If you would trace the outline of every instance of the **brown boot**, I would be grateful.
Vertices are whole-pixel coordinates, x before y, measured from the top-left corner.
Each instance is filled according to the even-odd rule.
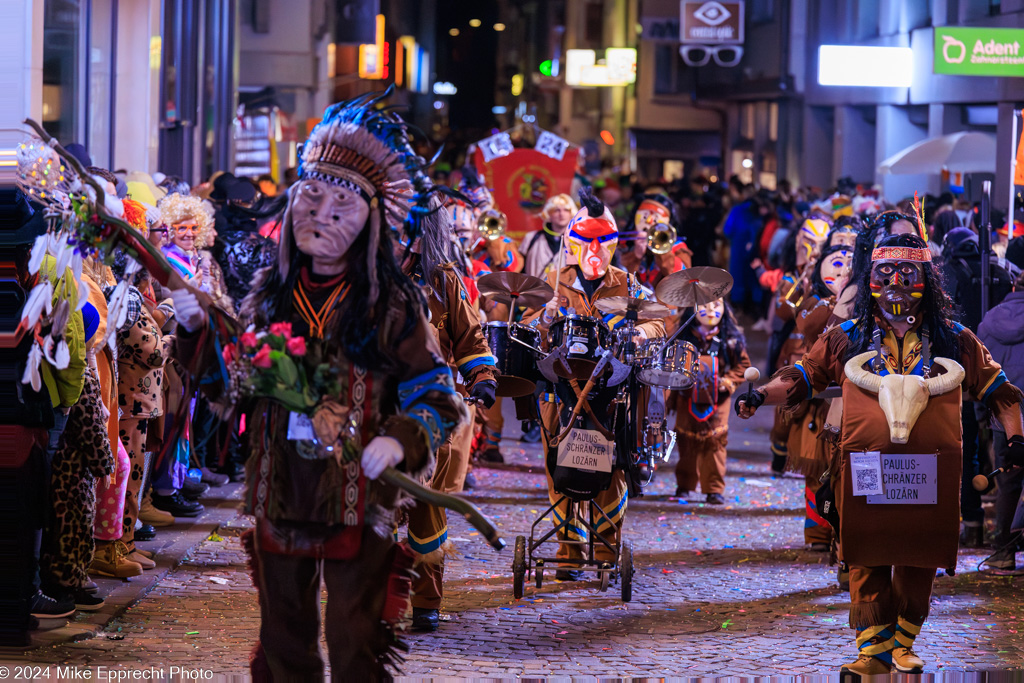
[[[140,575],[144,572],[141,565],[127,559],[128,550],[125,544],[119,540],[111,542],[97,542],[94,558],[90,567],[90,572],[99,576],[118,578],[127,578]]]
[[[845,673],[856,674],[860,676],[887,675],[891,673],[891,666],[885,663],[876,657],[862,653],[856,661],[842,666],[840,672]]]
[[[913,650],[914,643],[921,630],[922,626],[908,621],[899,616],[895,636],[895,646],[892,652],[892,660],[895,669],[902,673],[922,673],[925,663]]]
[[[173,525],[176,522],[174,516],[153,506],[151,495],[148,492],[141,502],[139,516],[139,520],[155,527],[165,527]]]
[[[137,549],[133,546],[128,547],[128,552],[125,558],[130,562],[136,563],[146,570],[155,569],[156,563],[151,559],[144,555]]]

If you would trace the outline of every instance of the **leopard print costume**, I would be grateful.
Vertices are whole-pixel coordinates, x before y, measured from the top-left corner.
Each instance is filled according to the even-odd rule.
[[[78,589],[88,581],[87,571],[92,561],[94,552],[93,528],[95,512],[95,478],[106,476],[113,472],[114,463],[101,398],[101,386],[95,370],[89,365],[85,373],[83,390],[79,402],[72,407],[52,464],[51,495],[53,510],[50,528],[44,536],[44,546],[41,558],[41,574],[45,586]]]

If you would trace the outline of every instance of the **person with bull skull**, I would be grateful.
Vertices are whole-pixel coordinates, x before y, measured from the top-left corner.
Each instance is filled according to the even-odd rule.
[[[871,252],[871,267],[863,273],[854,310],[863,313],[824,334],[797,363],[778,371],[766,385],[737,397],[736,413],[746,419],[763,403],[794,406],[835,382],[842,388],[841,459],[832,477],[840,520],[840,538],[845,560],[850,564],[851,626],[857,631],[858,660],[841,667],[844,674],[865,675],[921,671],[925,664],[912,648],[927,616],[936,567],[955,568],[959,525],[958,498],[962,449],[960,417],[961,388],[988,406],[1007,432],[1011,464],[1024,464],[1024,444],[1020,407],[1021,394],[971,331],[953,321],[954,310],[938,279],[927,244],[915,234],[893,234],[882,239]]]

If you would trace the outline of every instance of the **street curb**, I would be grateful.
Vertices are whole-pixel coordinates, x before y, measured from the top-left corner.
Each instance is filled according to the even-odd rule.
[[[155,553],[156,569],[146,571],[140,576],[126,580],[98,577],[92,577],[99,587],[99,595],[104,596],[105,604],[100,610],[89,612],[77,611],[70,620],[41,620],[41,629],[31,632],[31,644],[22,651],[27,653],[40,648],[93,638],[103,631],[111,622],[140,601],[186,558],[191,551],[214,533],[236,535],[246,528],[236,522],[241,516],[240,508],[243,483],[233,483],[212,489],[199,500],[207,509],[195,519],[177,518],[175,525],[158,529],[156,538],[149,542],[137,542],[138,547]],[[49,628],[48,622],[55,624],[63,621],[65,625]]]

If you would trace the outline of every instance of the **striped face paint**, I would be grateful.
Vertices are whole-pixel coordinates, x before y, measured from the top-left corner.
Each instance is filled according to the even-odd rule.
[[[597,279],[604,276],[610,264],[617,245],[618,233],[615,223],[607,209],[604,214],[596,218],[590,217],[588,210],[584,206],[569,224],[566,235],[566,265],[578,265],[583,272],[585,278],[589,280]]]
[[[852,261],[852,251],[844,249],[825,255],[820,272],[823,281],[833,295],[838,295],[845,285],[849,276],[849,271]]]
[[[797,238],[797,265],[802,267],[819,251],[827,238],[830,228],[829,223],[821,219],[806,219],[802,225]]]
[[[905,319],[912,324],[921,308],[925,285],[925,276],[923,263],[915,261],[894,260],[873,261],[869,285],[873,296],[887,317]]]
[[[723,301],[720,299],[704,304],[696,305],[696,317],[699,323],[706,328],[712,329],[718,326],[723,318],[725,309]]]

